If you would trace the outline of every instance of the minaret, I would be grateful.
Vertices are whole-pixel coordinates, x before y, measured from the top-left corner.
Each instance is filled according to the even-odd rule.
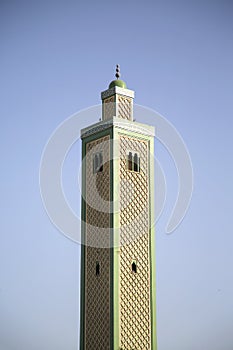
[[[80,350],[156,350],[155,272],[154,199],[154,127],[133,121],[133,107],[134,91],[127,89],[125,81],[120,80],[120,68],[117,64],[116,79],[111,82],[108,89],[101,93],[102,103],[102,120],[97,123],[86,128],[81,131],[83,164],[82,171],[82,220],[81,289]]]

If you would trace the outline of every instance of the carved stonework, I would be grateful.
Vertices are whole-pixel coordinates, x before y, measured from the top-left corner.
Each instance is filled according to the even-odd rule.
[[[132,90],[127,89],[116,86],[102,92],[101,94],[101,98],[102,100],[111,96],[115,94],[118,94],[126,96],[133,98],[134,98],[134,91]]]
[[[149,155],[148,142],[143,141],[129,137],[121,136],[120,141],[120,238],[121,245],[120,252],[120,321],[121,349],[151,350],[151,345],[150,288],[150,269],[149,246],[150,242],[149,231],[149,196],[148,159]],[[140,155],[140,172],[127,171],[126,162],[127,149],[132,149]],[[137,273],[132,272],[131,264],[135,258],[137,262]],[[130,186],[133,192],[130,202],[128,202]]]
[[[122,118],[127,120],[131,120],[132,118],[132,99],[124,96],[118,96],[118,113],[117,117]]]
[[[154,127],[149,126],[144,124],[135,122],[131,122],[125,119],[121,118],[114,117],[111,119],[102,121],[90,127],[84,128],[86,129],[81,130],[81,137],[83,138],[104,130],[112,126],[115,126],[123,129],[129,131],[138,133],[149,136],[154,136],[155,132]]]
[[[103,120],[107,120],[114,117],[116,113],[115,108],[116,110],[115,98],[116,97],[112,96],[108,98],[106,98],[103,102]]]
[[[95,174],[93,172],[93,156],[98,151],[102,151],[105,158],[109,159],[110,146],[109,141],[109,135],[87,144],[86,149],[86,217],[87,226],[86,231],[86,260],[85,262],[86,276],[85,290],[86,294],[85,333],[85,350],[110,349],[110,248],[98,248],[98,246],[109,246],[110,234],[110,167],[109,162],[104,163],[103,172]],[[100,272],[99,276],[96,276],[96,263],[99,263]],[[105,227],[104,234],[100,227]],[[103,201],[99,200],[101,197]]]

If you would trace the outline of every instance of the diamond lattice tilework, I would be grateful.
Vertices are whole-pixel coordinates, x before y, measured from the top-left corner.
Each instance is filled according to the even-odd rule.
[[[130,120],[131,118],[131,99],[123,96],[119,96],[118,99],[118,116],[124,119]]]
[[[86,272],[85,295],[86,300],[85,305],[85,350],[97,350],[110,349],[110,252],[109,248],[99,248],[103,246],[109,246],[110,228],[110,166],[108,161],[110,154],[110,137],[106,136],[95,141],[88,143],[86,147],[86,220],[86,238],[88,245],[86,248]],[[98,152],[102,152],[104,165],[103,172],[93,174],[93,155]],[[100,274],[96,277],[96,263],[98,262],[100,266]]]
[[[114,115],[115,117],[115,97],[113,96],[110,97],[105,99],[104,102],[104,120],[112,118]]]
[[[151,350],[151,330],[150,307],[150,270],[149,247],[149,203],[148,180],[148,142],[124,136],[120,136],[120,209],[120,240],[122,245],[120,249],[120,341],[122,350]],[[139,153],[140,159],[140,173],[129,171],[126,168],[126,155],[129,150]],[[137,268],[137,273],[132,272],[132,262],[136,260]]]

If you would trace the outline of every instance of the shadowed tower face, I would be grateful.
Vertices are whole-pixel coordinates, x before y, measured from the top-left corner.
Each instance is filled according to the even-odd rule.
[[[117,66],[116,79],[110,83],[109,88],[101,93],[102,103],[102,121],[83,129],[81,133],[83,162],[82,175],[82,215],[83,223],[82,228],[81,287],[81,309],[80,350],[156,350],[155,289],[154,218],[153,184],[154,180],[154,128],[148,125],[137,123],[133,120],[133,104],[134,92],[126,87],[125,83],[120,78],[119,66]]]

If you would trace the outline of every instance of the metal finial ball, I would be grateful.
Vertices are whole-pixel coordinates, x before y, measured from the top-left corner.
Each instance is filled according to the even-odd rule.
[[[120,67],[117,63],[116,68],[116,74],[115,75],[117,79],[119,79],[121,75],[120,74]]]

